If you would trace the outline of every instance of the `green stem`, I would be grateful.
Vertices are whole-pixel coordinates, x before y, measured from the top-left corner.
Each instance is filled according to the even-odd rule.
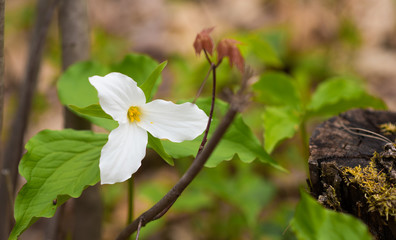
[[[128,181],[128,212],[127,225],[131,224],[133,220],[134,212],[134,181],[132,176]],[[131,239],[134,237],[130,236],[130,240]]]

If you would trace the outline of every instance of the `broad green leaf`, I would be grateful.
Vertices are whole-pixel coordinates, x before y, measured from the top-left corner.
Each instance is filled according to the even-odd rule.
[[[79,114],[85,115],[102,118],[111,119],[112,121],[112,117],[104,112],[102,108],[101,108],[99,104],[93,104],[86,107],[82,108],[72,105],[69,105],[68,108]]]
[[[64,106],[70,105],[74,105],[78,107],[85,107],[99,102],[96,89],[89,83],[88,78],[95,75],[103,76],[109,73],[110,69],[103,65],[94,61],[86,61],[77,63],[69,67],[61,76],[57,83],[58,95],[61,102]]]
[[[296,132],[297,131],[302,120],[299,112],[291,108],[287,107],[267,107],[263,113],[264,135],[264,145],[267,152],[271,153],[279,142],[285,139],[293,137]]]
[[[295,80],[289,76],[285,74],[277,72],[268,72],[263,74],[262,74],[258,82],[253,85],[253,89],[257,95],[258,100],[267,104],[274,105],[284,105],[289,106],[295,108],[300,108],[301,102],[297,88],[295,85]]]
[[[86,61],[77,63],[69,67],[62,75],[57,83],[58,96],[62,104],[66,106],[73,105],[79,108],[84,108],[94,104],[98,104],[99,100],[98,98],[96,89],[89,83],[88,78],[97,75],[102,76],[107,75],[111,70],[107,67],[94,61]],[[82,114],[79,114],[93,123],[97,125],[105,128],[111,130],[117,127],[118,125],[114,120]]]
[[[272,159],[262,147],[260,142],[254,135],[251,130],[244,122],[241,116],[238,115],[233,122],[219,143],[205,165],[207,167],[215,167],[223,161],[227,161],[233,159],[234,157],[238,158],[243,162],[249,163],[256,159],[269,164],[279,169],[283,169]],[[202,136],[191,141],[185,141],[181,143],[174,143],[167,141],[162,141],[165,150],[174,158],[182,158],[195,156],[202,140]],[[211,136],[219,122],[218,118],[222,117],[228,105],[220,100],[216,101],[215,116],[210,129],[208,140],[210,141]],[[209,112],[210,104],[210,99],[200,99],[196,104],[207,113]]]
[[[140,86],[140,87],[143,91],[145,94],[147,103],[149,100],[150,102],[155,92],[154,90],[153,92],[154,86],[158,86],[159,82],[158,80],[161,79],[161,74],[163,70],[167,64],[167,61],[164,61],[156,67],[150,75]]]
[[[148,146],[158,153],[157,154],[161,156],[169,165],[173,166],[174,164],[172,157],[166,152],[161,142],[158,138],[153,137],[149,132],[148,134]]]
[[[209,159],[205,166],[210,167],[215,167],[220,163],[225,160],[230,160],[236,155],[243,162],[249,163],[256,159],[257,159],[264,163],[267,163],[279,169],[282,169],[269,155],[263,148],[260,142],[254,135],[250,128],[245,124],[241,116],[237,116],[232,124],[217,147],[214,152],[215,156]]]
[[[296,209],[295,215],[291,223],[292,229],[300,240],[333,240],[335,239],[340,240],[371,240],[372,238],[369,233],[367,226],[358,219],[350,215],[340,213],[326,209],[306,193],[302,192],[301,195],[301,199]]]
[[[153,76],[157,75],[157,77],[151,91],[150,96],[145,92],[147,99],[150,99],[156,92],[158,87],[161,82],[161,75],[154,73],[160,71],[161,67],[165,67],[164,62],[158,66],[158,63],[153,59],[148,56],[144,55],[136,54],[128,54],[121,62],[116,64],[111,67],[112,72],[119,72],[124,74],[130,77],[135,81],[136,81],[138,86],[142,86],[142,85],[152,74]],[[151,83],[147,85],[151,85]]]
[[[107,139],[107,135],[103,134],[98,134],[88,131],[79,131],[68,129],[59,131],[44,130],[29,140],[26,146],[27,152],[23,157],[19,166],[19,172],[25,178],[27,182],[19,192],[15,202],[15,211],[14,213],[16,222],[9,239],[17,239],[17,237],[40,217],[52,217],[58,207],[71,197],[75,198],[79,197],[84,189],[88,186],[95,185],[99,180],[99,158],[101,150]],[[53,200],[58,200],[55,205]]]
[[[361,108],[370,107],[378,109],[385,109],[386,107],[384,103],[380,100],[368,94],[361,85],[349,79],[343,78],[332,78],[320,84],[319,86],[313,95],[311,100],[307,107],[309,115],[320,115],[324,116],[333,115],[340,113],[352,108]]]

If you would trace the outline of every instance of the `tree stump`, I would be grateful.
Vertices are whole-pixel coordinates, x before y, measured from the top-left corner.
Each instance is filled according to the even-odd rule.
[[[392,112],[356,109],[343,113],[324,122],[316,128],[310,140],[310,149],[309,166],[311,194],[327,207],[339,211],[349,213],[359,218],[368,225],[370,231],[376,239],[396,239],[396,153],[395,144],[388,144],[384,141],[361,135],[369,133],[355,128],[368,130],[385,136],[394,143],[396,134],[385,135],[381,132],[380,125],[387,123],[396,123],[396,113]],[[372,194],[379,189],[379,194]]]

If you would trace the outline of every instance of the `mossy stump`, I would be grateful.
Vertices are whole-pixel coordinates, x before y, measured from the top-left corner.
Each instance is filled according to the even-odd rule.
[[[394,132],[385,134],[381,131],[380,124],[396,123],[396,113],[392,112],[356,109],[343,113],[324,122],[316,128],[310,140],[310,149],[309,166],[311,194],[327,207],[335,210],[352,214],[366,223],[375,239],[384,240],[396,240],[396,145],[391,144],[385,147],[387,142],[361,135],[369,133],[355,128],[368,130],[385,136],[394,143],[396,135]]]

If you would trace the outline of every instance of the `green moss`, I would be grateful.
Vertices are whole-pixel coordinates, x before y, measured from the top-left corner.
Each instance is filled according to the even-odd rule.
[[[363,168],[362,169],[360,165],[353,168],[349,167],[345,167],[342,171],[344,175],[344,178],[348,184],[353,183],[358,185],[365,194],[369,208],[368,210],[371,212],[379,211],[380,215],[385,217],[388,222],[389,216],[396,217],[396,188],[395,184],[390,183],[387,181],[387,177],[385,173],[377,170],[375,166],[375,161],[381,156],[375,152],[373,156],[369,165]]]
[[[341,205],[337,196],[336,191],[334,187],[325,183],[324,182],[324,187],[326,190],[323,194],[318,197],[318,201],[324,206],[332,209],[337,211],[341,211]]]
[[[384,133],[386,135],[396,134],[396,125],[392,123],[386,123],[379,125],[380,128],[382,133]]]

